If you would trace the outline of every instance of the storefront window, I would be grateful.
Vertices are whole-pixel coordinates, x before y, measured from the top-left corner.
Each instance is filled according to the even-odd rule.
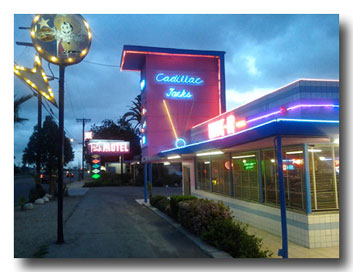
[[[297,146],[293,147],[284,147],[283,150],[282,161],[283,159],[283,171],[285,188],[286,206],[293,208],[305,209],[305,189],[304,166],[304,155],[303,146]]]
[[[208,190],[209,192],[210,188],[210,161],[208,157],[206,158],[197,158],[197,186],[199,189]]]
[[[233,174],[233,196],[239,198],[248,200],[259,201],[259,199],[258,162],[257,151],[249,151],[251,152],[234,153],[232,154]]]
[[[338,196],[339,174],[339,153],[338,149],[331,146],[323,145],[313,145],[308,147],[309,155],[309,168],[310,174],[311,192],[312,210],[323,210],[338,209]]]
[[[275,168],[277,167],[275,155],[274,150],[263,150],[261,156],[262,179],[263,185],[263,195],[264,203],[268,203],[279,204],[279,197],[277,169]]]
[[[229,196],[230,194],[230,174],[229,172],[231,168],[230,165],[229,156],[227,153],[226,155],[218,156],[212,156],[210,157],[211,165],[211,171],[212,175],[211,177],[212,187],[212,191],[218,193],[223,194]]]

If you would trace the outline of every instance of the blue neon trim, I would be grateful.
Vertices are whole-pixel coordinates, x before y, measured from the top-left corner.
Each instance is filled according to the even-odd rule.
[[[281,118],[276,119],[279,121],[286,121],[303,122],[308,122],[325,123],[339,123],[339,120],[318,120],[302,119],[297,119]]]
[[[175,142],[176,149],[177,148],[181,148],[185,146],[186,146],[186,141],[182,138],[178,138]],[[181,142],[181,146],[180,144]]]
[[[141,90],[142,92],[144,89],[146,84],[145,80],[141,80],[140,84]]]
[[[339,120],[317,120],[297,119],[293,119],[277,118],[258,125],[250,128],[245,129],[235,133],[221,137],[214,139],[206,140],[199,142],[190,144],[180,148],[178,148],[180,151],[180,149],[189,147],[201,144],[215,141],[224,139],[230,137],[249,131],[266,125],[274,122],[287,121],[303,122],[322,123],[339,123]],[[164,153],[177,150],[177,149],[173,148],[168,150],[161,151],[161,153]]]

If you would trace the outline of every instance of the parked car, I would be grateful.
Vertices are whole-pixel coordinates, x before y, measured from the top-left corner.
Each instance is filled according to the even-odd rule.
[[[73,178],[74,177],[74,173],[72,172],[66,171],[66,177],[69,178]]]

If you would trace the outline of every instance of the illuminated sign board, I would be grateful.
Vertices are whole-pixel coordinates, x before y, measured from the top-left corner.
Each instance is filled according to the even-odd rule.
[[[81,62],[87,54],[91,45],[92,35],[90,28],[88,24],[81,15],[75,14],[39,14],[34,17],[30,30],[33,45],[37,52],[47,61],[54,64],[63,65],[72,65]]]
[[[247,124],[246,120],[242,119],[237,121],[234,115],[230,115],[228,116],[208,124],[208,135],[209,139],[212,139],[235,133],[236,131],[244,128]]]
[[[92,154],[92,161],[91,159],[92,167],[92,178],[97,179],[99,179],[101,176],[101,159],[99,155],[94,154],[93,156]]]
[[[180,84],[195,85],[199,85],[203,83],[204,81],[200,78],[192,77],[185,75],[175,75],[169,76],[164,74],[164,73],[160,73],[156,75],[156,81],[162,83],[169,83]]]
[[[114,140],[100,140],[96,139],[98,140],[90,140],[88,144],[88,149],[89,153],[93,154],[106,155],[113,155],[126,154],[130,152],[130,143],[126,141]]]
[[[179,74],[171,75],[167,75],[163,73],[158,73],[155,77],[156,82],[161,83],[175,84],[190,85],[200,85],[204,82],[201,78],[197,77],[194,77],[186,75],[177,75]],[[172,99],[191,99],[193,96],[191,92],[190,91],[183,88],[182,89],[178,89],[174,86],[169,88],[167,92],[165,94],[166,97]]]

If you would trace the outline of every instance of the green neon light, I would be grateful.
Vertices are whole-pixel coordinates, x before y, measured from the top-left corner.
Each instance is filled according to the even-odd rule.
[[[92,178],[96,179],[100,178],[100,175],[99,174],[95,174],[91,176],[93,177]]]
[[[244,171],[245,170],[253,170],[256,164],[256,161],[245,161],[247,162],[243,162]]]

